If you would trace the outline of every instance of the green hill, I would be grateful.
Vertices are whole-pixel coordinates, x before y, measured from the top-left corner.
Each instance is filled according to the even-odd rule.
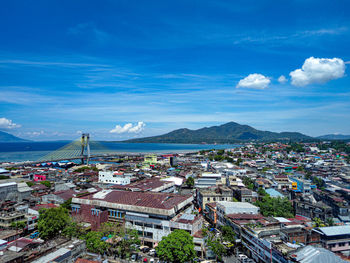
[[[232,143],[248,141],[299,141],[312,140],[313,138],[297,132],[284,132],[278,133],[274,132],[257,130],[247,125],[241,125],[234,122],[231,122],[218,126],[207,127],[196,130],[191,130],[186,128],[175,130],[169,133],[163,135],[150,137],[127,140],[126,142],[143,143]]]

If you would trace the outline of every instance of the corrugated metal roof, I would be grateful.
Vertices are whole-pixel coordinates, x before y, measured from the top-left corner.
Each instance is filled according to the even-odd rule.
[[[322,227],[318,229],[326,235],[329,236],[343,235],[346,234],[350,234],[350,226],[346,226],[348,225],[344,226],[338,226]]]
[[[318,248],[311,246],[307,246],[295,253],[297,262],[304,263],[331,263],[329,262],[336,263],[343,263],[347,262],[343,260],[332,252],[323,248]]]

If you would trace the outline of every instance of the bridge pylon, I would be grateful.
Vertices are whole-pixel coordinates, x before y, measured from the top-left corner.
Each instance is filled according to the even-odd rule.
[[[88,133],[82,133],[81,138],[81,156],[86,156],[86,163],[87,165],[89,164],[90,154],[90,138]],[[84,158],[81,159],[82,164],[84,164]]]

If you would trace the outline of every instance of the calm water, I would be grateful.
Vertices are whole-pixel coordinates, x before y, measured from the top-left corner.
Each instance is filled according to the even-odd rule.
[[[174,144],[152,143],[129,143],[107,142],[91,142],[91,154],[104,153],[165,153],[186,152],[207,149],[221,149],[238,147],[240,145],[221,145],[199,144]],[[6,143],[0,143],[0,162],[17,161],[35,161],[41,158],[51,152],[59,149],[71,142],[69,141],[57,141],[53,142],[28,142]]]

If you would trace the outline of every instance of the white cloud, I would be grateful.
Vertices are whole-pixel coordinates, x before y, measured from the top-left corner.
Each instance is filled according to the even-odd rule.
[[[283,75],[282,75],[278,78],[278,82],[282,83],[282,84],[287,82],[288,81],[286,77]]]
[[[10,120],[6,118],[2,117],[1,119],[0,117],[0,129],[12,129],[21,127],[21,125],[13,123],[12,120]]]
[[[116,125],[114,129],[110,130],[110,133],[115,133],[119,134],[124,133],[138,133],[144,130],[144,127],[147,125],[143,122],[138,122],[134,127],[132,123],[128,123],[123,126],[117,125]]]
[[[236,87],[239,88],[246,88],[259,89],[263,89],[267,88],[270,83],[271,82],[269,78],[261,74],[254,73],[249,75],[243,79],[240,80]]]
[[[34,137],[42,135],[46,134],[45,133],[42,129],[41,131],[37,131],[29,132],[25,133],[29,136]]]
[[[329,58],[317,58],[311,57],[306,59],[301,69],[297,69],[293,71],[289,74],[292,80],[292,84],[296,86],[304,86],[315,83],[324,83],[331,80],[340,78],[344,76],[345,70],[345,64],[343,60],[339,58],[327,59]]]

